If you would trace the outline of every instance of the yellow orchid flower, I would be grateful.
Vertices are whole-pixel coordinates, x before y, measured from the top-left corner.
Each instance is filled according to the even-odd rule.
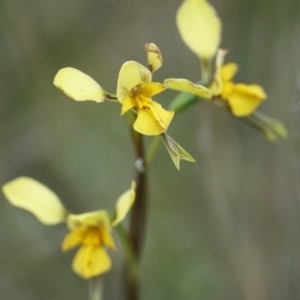
[[[129,61],[124,63],[120,70],[117,85],[117,96],[107,92],[96,82],[89,76],[78,70],[70,67],[59,70],[54,79],[54,85],[64,92],[69,97],[77,101],[83,101],[90,100],[98,102],[102,102],[106,99],[117,99],[122,105],[121,116],[129,110],[135,108],[137,113],[137,118],[134,124],[134,129],[138,132],[147,135],[158,135],[166,131],[174,115],[174,112],[166,110],[159,104],[150,98],[168,88],[163,84],[155,82],[151,82],[153,72],[157,70],[162,64],[162,56],[160,51],[156,45],[152,43],[147,43],[144,48],[148,54],[148,69],[135,61]]]
[[[121,115],[122,115],[134,107],[137,111],[137,118],[134,124],[134,128],[136,131],[146,135],[158,135],[166,131],[174,115],[174,112],[163,109],[161,105],[151,99],[151,97],[165,90],[167,87],[163,84],[156,82],[151,82],[152,75],[149,69],[134,61],[129,61],[124,63],[120,71],[118,80],[117,91],[118,100],[122,103],[122,108]]]
[[[218,52],[216,59],[216,70],[214,80],[211,85],[210,89],[214,97],[219,97],[228,102],[228,104],[233,114],[237,117],[243,117],[252,114],[259,105],[263,101],[267,98],[267,96],[264,90],[261,86],[254,84],[248,85],[240,83],[234,83],[232,79],[238,71],[238,65],[234,63],[228,63],[224,65],[223,64],[224,57],[227,51],[221,49]]]
[[[210,62],[218,50],[221,39],[221,22],[214,8],[205,0],[185,0],[178,9],[176,17],[177,26],[180,34],[184,42],[190,49],[193,52],[198,56],[201,62],[202,74],[203,78],[208,79],[210,71]]]
[[[62,250],[67,251],[79,245],[81,245],[73,260],[72,267],[75,273],[84,278],[87,279],[100,275],[111,269],[111,260],[106,251],[106,246],[115,250],[115,245],[110,231],[112,226],[117,226],[124,218],[134,202],[136,185],[133,181],[130,189],[121,195],[117,201],[115,214],[112,220],[109,218],[108,213],[104,210],[75,215],[68,212],[60,201],[57,195],[48,188],[34,179],[26,177],[20,177],[5,184],[2,188],[4,194],[10,203],[16,206],[24,209],[32,213],[43,223],[47,225],[53,225],[62,222],[66,222],[68,227],[71,232],[66,236],[62,244]]]

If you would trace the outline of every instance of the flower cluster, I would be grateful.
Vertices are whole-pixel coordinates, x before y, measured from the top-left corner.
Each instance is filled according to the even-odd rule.
[[[102,274],[111,269],[111,260],[106,251],[106,247],[115,249],[115,245],[111,233],[111,228],[118,225],[124,218],[135,200],[135,182],[132,182],[130,189],[121,195],[117,201],[115,212],[112,220],[106,211],[102,210],[79,214],[73,214],[67,211],[56,194],[44,185],[34,179],[26,177],[20,177],[5,184],[2,189],[5,196],[12,205],[25,209],[33,214],[43,223],[47,225],[54,225],[63,222],[65,222],[70,231],[65,238],[62,244],[62,250],[67,251],[79,245],[81,245],[73,260],[72,267],[74,271],[83,278],[88,279]]]
[[[167,88],[164,84],[156,82],[152,82],[152,73],[159,69],[162,64],[162,56],[160,51],[155,44],[151,43],[144,46],[148,54],[148,68],[134,61],[128,61],[123,64],[120,70],[117,83],[117,90],[116,95],[107,92],[95,81],[91,77],[76,69],[68,67],[59,70],[54,79],[54,85],[63,91],[66,95],[75,100],[80,101],[92,100],[98,102],[102,102],[106,99],[116,99],[122,104],[121,115],[132,109],[137,113],[137,118],[134,124],[134,129],[138,132],[145,135],[158,135],[166,131],[174,115],[173,111],[166,110],[158,103],[152,100],[152,97],[162,92]]]
[[[206,99],[211,98],[221,98],[229,107],[233,115],[240,117],[251,115],[260,104],[267,97],[262,87],[254,84],[248,85],[240,83],[236,85],[232,80],[237,71],[238,67],[236,63],[228,63],[223,66],[223,62],[226,51],[221,49],[218,51],[221,40],[221,22],[214,8],[205,0],[185,0],[178,9],[177,16],[177,24],[181,37],[188,47],[197,55],[200,60],[203,81],[208,85],[209,93],[203,95],[203,87],[193,83],[186,79],[177,79],[171,78],[164,81],[165,85],[172,89],[193,94]],[[216,55],[216,61],[215,74],[211,77],[211,61]]]
[[[167,134],[167,130],[177,110],[172,106],[174,110],[164,108],[151,98],[169,88],[182,92],[181,95],[192,95],[194,99],[202,98],[212,103],[220,103],[236,117],[241,117],[253,124],[271,140],[276,138],[276,134],[286,138],[287,132],[283,124],[278,121],[254,112],[256,108],[268,97],[261,86],[254,84],[235,83],[233,79],[238,69],[238,64],[232,63],[223,64],[227,51],[220,49],[222,24],[214,8],[205,0],[184,0],[178,10],[176,19],[179,32],[184,42],[199,58],[202,77],[200,83],[194,83],[185,78],[166,78],[163,83],[152,81],[152,74],[162,66],[163,59],[161,52],[153,42],[145,45],[148,62],[146,67],[135,61],[127,61],[120,67],[115,94],[106,91],[96,81],[86,74],[74,68],[68,67],[59,70],[54,79],[54,85],[75,101],[84,101],[91,100],[99,103],[107,100],[121,104],[120,115],[132,111],[136,116],[133,127],[140,134],[152,136],[161,135],[169,154],[178,170],[180,166],[180,160],[195,161],[178,143]],[[70,231],[63,240],[62,250],[67,251],[79,245],[79,249],[73,259],[72,268],[77,274],[85,279],[89,279],[102,274],[111,269],[111,261],[106,248],[117,249],[111,232],[113,227],[117,226],[125,217],[135,201],[136,182],[132,182],[130,189],[119,197],[113,216],[109,215],[107,211],[100,210],[79,214],[70,213],[64,206],[57,195],[44,185],[31,178],[25,177],[20,177],[5,184],[2,189],[5,196],[11,204],[33,213],[43,224],[52,225],[64,222]],[[148,153],[141,160],[148,160]],[[139,177],[138,182],[146,179]]]

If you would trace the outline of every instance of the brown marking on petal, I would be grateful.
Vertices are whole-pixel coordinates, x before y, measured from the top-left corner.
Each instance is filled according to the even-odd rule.
[[[148,64],[148,66],[147,66],[151,73],[153,73],[153,65],[152,64]]]
[[[90,268],[91,268],[92,264],[91,256],[90,258],[89,256],[87,263],[87,267]]]
[[[158,61],[159,59],[162,65],[162,55],[159,49],[155,44],[151,43],[146,43],[144,47],[144,48],[147,53],[153,53],[157,54]],[[152,74],[153,72],[153,66],[152,64],[148,64],[148,69],[149,69]]]
[[[138,86],[133,87],[130,92],[130,96],[133,97],[134,97],[142,93],[143,91],[143,87],[140,85],[136,85]]]
[[[117,100],[118,98],[114,96],[107,94],[105,94],[105,97],[110,100]]]
[[[73,222],[72,225],[75,229],[76,228],[82,225],[80,221],[77,220]]]
[[[146,43],[144,49],[145,47],[145,51],[148,52],[152,52],[158,54],[158,56],[156,57],[160,58],[158,59],[162,61],[162,56],[160,51],[157,46],[156,46],[152,43]]]

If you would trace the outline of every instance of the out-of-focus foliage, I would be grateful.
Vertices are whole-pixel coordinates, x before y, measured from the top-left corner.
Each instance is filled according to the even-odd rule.
[[[194,164],[182,163],[180,172],[176,173],[166,150],[161,146],[150,167],[150,198],[147,237],[142,262],[142,299],[229,299],[298,299],[300,295],[300,249],[299,244],[300,162],[300,98],[294,97],[295,75],[300,67],[300,4],[299,0],[273,1],[234,0],[226,1],[211,1],[223,22],[222,48],[229,49],[228,61],[234,60],[242,67],[236,78],[237,82],[258,83],[265,88],[268,98],[259,109],[278,119],[284,121],[292,133],[290,141],[280,140],[276,143],[270,143],[253,129],[219,109],[206,103],[194,106],[173,120],[168,133],[197,160]],[[134,173],[134,158],[126,117],[119,118],[120,106],[105,102],[101,104],[90,102],[80,103],[70,100],[52,85],[55,73],[61,68],[71,66],[88,74],[108,90],[114,92],[119,69],[125,60],[135,60],[145,65],[147,61],[143,48],[146,42],[153,42],[159,47],[164,58],[164,65],[155,75],[155,80],[161,82],[166,78],[188,78],[195,83],[199,78],[200,67],[197,57],[183,44],[175,24],[175,15],[181,1],[62,0],[46,1],[2,1],[0,13],[0,54],[1,58],[0,105],[0,185],[18,176],[30,176],[44,183],[57,193],[67,207],[74,212],[90,211],[105,207],[113,209],[114,201],[126,188]],[[32,215],[9,205],[0,195],[0,299],[70,299],[86,299],[86,283],[71,272],[70,265],[74,253],[62,254],[59,247],[66,232],[65,226],[42,227]],[[111,300],[120,299],[122,268],[120,254],[111,253],[114,260],[114,268],[105,279],[105,296]],[[166,91],[157,99],[166,108],[175,95],[175,91]]]

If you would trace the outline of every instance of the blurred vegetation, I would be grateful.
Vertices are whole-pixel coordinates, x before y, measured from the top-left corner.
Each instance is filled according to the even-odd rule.
[[[166,150],[161,146],[150,168],[150,198],[147,237],[142,263],[142,299],[204,299],[208,300],[225,299],[300,299],[299,205],[300,201],[300,99],[297,90],[296,78],[300,65],[300,4],[299,0],[273,1],[243,0],[211,1],[223,21],[222,47],[230,50],[226,61],[236,61],[241,68],[235,80],[263,85],[268,94],[268,100],[259,108],[264,112],[284,122],[292,133],[290,139],[271,143],[251,128],[228,114],[206,103],[194,106],[174,120],[169,131],[170,135],[196,159],[196,164],[182,162],[180,173],[175,169]],[[48,1],[12,0],[0,2],[0,53],[1,57],[0,106],[0,185],[20,175],[31,176],[47,185],[58,194],[69,209],[76,213],[102,208],[112,209],[116,199],[128,186],[134,174],[134,156],[129,136],[126,117],[119,117],[120,106],[109,103],[78,103],[69,99],[54,87],[52,83],[55,73],[62,67],[73,66],[92,76],[108,91],[114,92],[120,66],[128,59],[146,63],[146,54],[143,49],[145,42],[155,42],[163,53],[164,65],[154,76],[157,82],[169,77],[180,77],[198,80],[200,71],[198,60],[181,41],[175,23],[175,13],[181,1],[61,0]],[[41,225],[30,213],[14,208],[0,195],[0,264],[0,299],[38,299],[86,299],[87,284],[70,269],[73,253],[61,254],[60,245],[65,233],[65,226],[48,227]],[[122,260],[117,253],[113,253],[114,268],[105,278],[105,299],[121,299]],[[176,94],[170,91],[159,98],[165,107]]]

